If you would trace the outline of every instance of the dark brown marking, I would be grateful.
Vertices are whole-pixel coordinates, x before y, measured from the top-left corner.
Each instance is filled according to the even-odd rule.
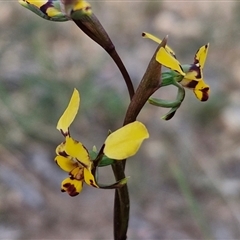
[[[198,81],[192,80],[185,86],[192,89],[194,89],[198,83]]]
[[[196,74],[195,78],[197,79],[201,79],[202,75],[201,77],[201,70],[199,66],[196,66],[200,63],[199,62],[197,59],[194,63],[195,64],[192,64],[189,70],[189,72],[193,72],[192,71],[196,72]]]
[[[62,192],[67,191],[69,195],[73,197],[74,196],[78,195],[79,194],[76,190],[75,186],[73,184],[67,183],[62,186],[67,189],[65,190],[66,189],[61,189]]]
[[[201,101],[207,101],[209,97],[209,93],[208,95],[209,91],[209,87],[207,87],[201,90],[201,91],[203,94]]]
[[[48,1],[48,2],[41,6],[40,9],[44,14],[48,16],[47,13],[47,11],[49,7],[53,7],[52,2],[53,1]]]
[[[64,157],[68,157],[69,155],[64,151],[60,152],[58,152],[59,155]]]

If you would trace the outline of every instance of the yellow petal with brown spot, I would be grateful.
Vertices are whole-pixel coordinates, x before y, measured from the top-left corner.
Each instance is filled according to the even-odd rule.
[[[196,97],[201,101],[207,101],[209,97],[210,92],[210,88],[209,85],[208,85],[202,80],[200,80],[193,91]]]
[[[99,188],[98,184],[97,184],[93,175],[90,171],[89,169],[85,168],[84,169],[84,181],[89,185],[94,187]]]
[[[79,194],[82,190],[83,185],[83,181],[75,180],[77,179],[66,178],[66,179],[62,181],[61,187],[61,191],[63,192],[67,192],[69,195],[73,197]]]
[[[201,70],[202,68],[203,70],[203,66],[204,67],[208,52],[209,47],[209,43],[205,45],[200,48],[199,49],[196,53],[195,56],[195,61],[197,60],[199,62]]]
[[[84,146],[79,142],[68,136],[66,137],[66,141],[65,148],[66,154],[73,158],[74,158],[85,167],[89,167],[91,165],[91,161],[88,152]]]

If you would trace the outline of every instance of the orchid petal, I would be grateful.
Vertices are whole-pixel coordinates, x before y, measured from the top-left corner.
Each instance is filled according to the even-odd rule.
[[[84,181],[89,185],[94,187],[99,188],[98,184],[96,183],[94,175],[91,173],[92,172],[88,170],[90,169],[84,168]]]
[[[156,55],[156,60],[161,64],[166,67],[171,69],[179,73],[180,75],[185,76],[185,74],[178,60],[167,51],[166,48],[162,47],[158,50],[158,51]]]
[[[183,65],[183,68],[186,73],[186,75],[181,79],[183,80],[179,81],[182,86],[187,88],[192,89],[196,97],[201,101],[207,101],[209,97],[210,89],[209,85],[206,84],[203,79],[203,75],[202,70],[200,67],[199,63],[195,64],[189,65]]]
[[[87,1],[79,0],[77,2],[73,7],[72,12],[78,11],[82,11],[86,13],[90,14],[92,13],[91,8],[91,6]]]
[[[62,132],[65,136],[69,134],[68,129],[71,124],[75,118],[79,108],[80,104],[80,96],[78,90],[74,89],[72,96],[68,105],[66,109],[60,118],[57,124],[57,129]]]
[[[159,44],[163,41],[162,40],[149,33],[145,32],[143,32],[142,35],[143,38],[147,38],[150,39]]]
[[[89,167],[91,165],[91,161],[88,152],[84,146],[79,142],[68,136],[66,138],[65,150],[67,155],[68,155],[75,159],[81,164],[85,167]]]
[[[61,191],[63,192],[67,192],[69,195],[73,197],[74,196],[78,195],[82,190],[83,185],[83,181],[75,180],[77,179],[66,178],[66,179],[62,181],[61,187]]]
[[[200,67],[202,70],[205,64],[206,59],[208,52],[209,47],[209,43],[205,45],[200,48],[199,49],[196,53],[195,55],[194,62],[196,65],[197,63],[198,61],[200,65]]]
[[[128,124],[114,132],[110,134],[107,138],[105,142],[105,146],[103,151],[106,156],[113,159],[120,160],[125,159],[136,154],[136,153],[140,147],[144,139],[148,138],[149,134],[146,128],[141,122],[135,121],[135,122]]]
[[[83,0],[61,0],[62,2],[62,8],[64,12],[65,12],[67,16],[71,16],[71,18],[73,13],[74,15],[77,11],[80,17],[80,15],[82,16],[87,15],[91,15],[92,11],[91,9],[91,5],[87,2]]]
[[[69,172],[69,176],[70,175],[72,179],[81,180],[81,182],[84,178],[84,167],[78,166],[76,167]]]
[[[19,0],[19,3],[24,7],[30,10],[39,16],[47,20],[55,21],[59,22],[68,21],[69,19],[70,18],[66,16],[66,14],[61,11],[61,2],[58,0]]]
[[[55,161],[59,167],[63,170],[67,172],[71,172],[72,170],[78,166],[78,165],[75,161],[75,163],[68,158],[66,157],[61,156],[57,156],[55,159]]]
[[[149,33],[145,32],[143,32],[142,35],[144,38],[147,38],[152,40],[159,44],[163,41],[162,40]],[[165,48],[168,52],[176,58],[174,51],[167,45],[166,44]]]
[[[201,101],[207,101],[209,97],[210,92],[210,88],[209,85],[208,85],[202,80],[201,79],[193,90],[196,97]]]

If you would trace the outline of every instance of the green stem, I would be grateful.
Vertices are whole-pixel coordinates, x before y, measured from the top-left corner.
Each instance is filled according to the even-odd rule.
[[[166,120],[170,120],[175,114],[177,110],[180,106],[185,97],[185,91],[183,87],[177,82],[173,79],[172,81],[172,85],[176,86],[178,89],[178,93],[177,97],[175,101],[164,100],[155,98],[149,98],[148,102],[153,105],[160,107],[168,108],[172,108],[171,109],[167,114],[162,117],[162,119]],[[167,86],[166,84],[165,86]]]

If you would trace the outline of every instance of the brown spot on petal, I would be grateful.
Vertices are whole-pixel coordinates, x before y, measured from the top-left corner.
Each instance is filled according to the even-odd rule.
[[[91,178],[90,183],[90,185],[96,188],[98,188],[98,187]]]
[[[185,86],[192,89],[194,89],[198,83],[198,81],[192,80]]]
[[[195,72],[196,73],[195,78],[197,79],[201,79],[202,75],[201,77],[201,71],[199,61],[197,60],[198,61],[191,65],[191,66],[189,70],[189,72]]]
[[[90,183],[92,186],[95,186],[93,180],[91,178]]]
[[[203,89],[200,91],[204,94],[203,95],[201,99],[201,101],[207,101],[209,97],[209,87],[207,87]]]
[[[60,151],[62,152],[58,152],[59,155],[64,157],[68,157],[69,155],[64,151]]]
[[[70,183],[67,183],[62,186],[65,188],[60,190],[63,192],[67,192],[70,196],[74,197],[72,196],[75,196],[79,194],[76,190],[75,186],[74,185]]]
[[[47,1],[47,3],[46,3],[40,7],[40,9],[46,16],[47,14],[47,12],[48,8],[53,6],[51,1]]]

